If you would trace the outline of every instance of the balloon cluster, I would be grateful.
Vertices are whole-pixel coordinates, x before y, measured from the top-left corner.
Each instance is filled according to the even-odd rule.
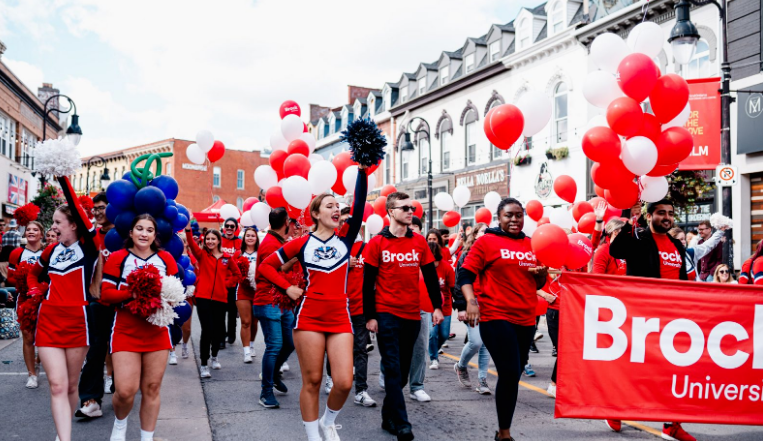
[[[212,133],[208,130],[201,130],[196,135],[196,143],[188,146],[186,151],[186,155],[191,162],[198,165],[204,164],[207,157],[211,163],[216,162],[222,158],[225,152],[225,145],[220,141],[215,139]]]
[[[522,95],[516,104],[505,104],[494,107],[486,115],[483,126],[486,135],[492,144],[503,150],[509,150],[512,146],[521,136],[530,137],[540,132],[547,124],[551,118],[552,108],[550,99],[544,94],[530,89]]]

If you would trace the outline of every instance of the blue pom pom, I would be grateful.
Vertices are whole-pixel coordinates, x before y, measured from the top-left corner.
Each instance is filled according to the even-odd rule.
[[[352,160],[364,166],[369,167],[376,165],[382,160],[385,154],[386,139],[375,123],[369,119],[356,119],[350,123],[345,131],[341,132],[340,140],[347,142],[352,154]]]

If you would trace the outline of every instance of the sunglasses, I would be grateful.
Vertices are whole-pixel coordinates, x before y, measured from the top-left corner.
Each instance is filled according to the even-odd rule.
[[[223,228],[228,229],[233,229],[237,228],[233,225],[225,225],[225,227]]]
[[[727,270],[720,270],[719,273],[722,274],[727,274],[730,272]]]
[[[404,212],[415,211],[415,207],[411,206],[401,206],[399,207],[394,207],[394,209],[399,209],[403,211]]]

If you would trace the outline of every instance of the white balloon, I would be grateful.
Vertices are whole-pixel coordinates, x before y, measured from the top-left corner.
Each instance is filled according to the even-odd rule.
[[[267,191],[271,187],[277,185],[278,181],[277,173],[268,165],[261,165],[254,171],[254,178],[255,182],[263,191]]]
[[[200,165],[204,164],[206,159],[206,155],[200,148],[197,144],[190,144],[187,148],[186,152],[186,156],[187,156],[189,160],[195,164]]]
[[[311,152],[312,154],[315,149],[316,145],[316,140],[312,133],[304,133],[304,132],[300,135],[299,139],[301,139],[306,142],[309,148],[310,154]]]
[[[655,144],[648,138],[641,136],[637,136],[621,142],[622,149],[621,154],[621,158],[626,168],[637,176],[644,175],[652,170],[657,163],[658,153]]]
[[[230,218],[238,219],[240,217],[240,213],[238,209],[235,205],[231,204],[225,204],[220,208],[219,213],[224,222],[225,221]]]
[[[250,216],[254,224],[259,230],[263,230],[268,227],[269,223],[269,215],[271,211],[271,207],[265,203],[261,202],[254,205],[250,211]]]
[[[271,135],[270,140],[270,146],[273,151],[280,150],[287,151],[289,143],[283,136],[280,130],[278,130]]]
[[[547,124],[551,117],[552,110],[551,101],[545,94],[534,90],[530,90],[523,94],[515,105],[521,110],[524,117],[524,128],[523,132],[524,136],[529,137],[534,135],[541,131]]]
[[[375,174],[369,174],[367,178],[367,187],[368,191],[375,189],[377,184]]]
[[[664,177],[657,177],[643,176],[639,179],[643,188],[642,189],[640,198],[646,202],[657,202],[666,196],[668,192],[669,186],[667,179]]]
[[[586,127],[586,131],[587,131],[594,127],[609,127],[607,120],[605,115],[596,115],[589,121]]]
[[[484,206],[489,209],[492,214],[496,214],[498,206],[501,202],[501,198],[500,194],[495,191],[490,191],[485,195],[484,200]]]
[[[605,71],[599,70],[588,73],[583,86],[582,91],[585,98],[590,104],[600,108],[606,109],[613,100],[624,95],[617,82],[615,75]]]
[[[685,107],[678,116],[677,116],[672,120],[667,123],[662,125],[662,129],[663,131],[668,128],[673,127],[683,127],[688,120],[691,114],[691,110],[690,103],[687,103]]]
[[[616,73],[619,65],[623,58],[631,52],[628,46],[622,38],[612,33],[603,33],[595,38],[591,46],[590,55],[594,65],[601,69],[611,73]]]
[[[304,126],[302,121],[298,115],[290,114],[283,118],[281,122],[281,133],[284,139],[285,139],[289,142],[293,141],[299,138],[303,134]]]
[[[329,190],[337,180],[337,171],[335,166],[330,161],[320,161],[313,164],[310,169],[308,175],[308,181],[312,189],[313,194],[321,194]]]
[[[453,200],[455,204],[459,207],[463,207],[468,204],[471,197],[471,192],[469,188],[465,185],[460,185],[455,187],[453,191]]]
[[[566,207],[556,207],[550,215],[549,218],[550,223],[554,224],[562,228],[571,229],[574,224],[574,219],[570,209],[569,211]]]
[[[554,212],[554,208],[551,206],[544,206],[543,211],[543,216],[541,217],[546,217],[550,219],[553,212]]]
[[[242,227],[250,227],[254,225],[254,222],[251,217],[251,210],[243,213],[239,221]]]
[[[317,163],[318,162],[325,161],[325,159],[319,154],[311,153],[308,157],[309,162],[310,160],[311,166]]]
[[[311,188],[307,180],[300,176],[295,175],[282,180],[282,188],[283,196],[287,203],[300,210],[306,209],[311,200],[312,195]]]
[[[528,216],[525,215],[524,220],[524,225],[522,230],[525,234],[526,236],[531,237],[534,232],[537,228],[537,222]]]
[[[347,167],[343,173],[342,180],[344,186],[348,194],[349,193],[353,193],[355,189],[356,182],[358,173],[358,166],[354,165]]]
[[[376,214],[372,214],[367,218],[366,223],[366,228],[370,234],[378,234],[383,228],[384,222],[382,217]]]
[[[454,202],[451,196],[446,192],[440,192],[435,195],[433,199],[434,204],[439,210],[444,211],[451,211],[454,206]]]
[[[634,27],[629,34],[627,40],[627,44],[632,51],[642,53],[652,58],[657,56],[663,48],[663,32],[660,26],[653,22],[644,22]]]
[[[202,152],[206,154],[213,147],[215,139],[212,133],[208,130],[200,130],[196,135],[196,144],[198,145]]]

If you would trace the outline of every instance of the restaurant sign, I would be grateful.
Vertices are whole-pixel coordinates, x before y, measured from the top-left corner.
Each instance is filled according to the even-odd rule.
[[[496,191],[503,197],[508,196],[508,164],[503,164],[499,166],[470,171],[462,174],[456,175],[456,186],[464,185],[470,189],[471,193],[471,197],[470,201],[482,201],[487,193],[491,191]]]

